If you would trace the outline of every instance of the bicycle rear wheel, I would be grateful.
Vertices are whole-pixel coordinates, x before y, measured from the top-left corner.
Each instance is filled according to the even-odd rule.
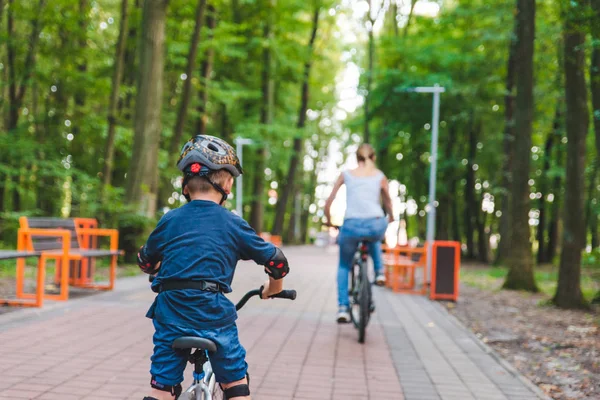
[[[354,324],[358,331],[359,335],[358,339],[359,343],[364,343],[366,335],[366,330],[370,317],[371,289],[366,267],[363,261],[357,261],[351,271],[351,303],[351,317]]]

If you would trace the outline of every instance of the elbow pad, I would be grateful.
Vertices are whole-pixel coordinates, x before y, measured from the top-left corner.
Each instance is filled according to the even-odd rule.
[[[160,260],[153,260],[147,255],[145,246],[142,246],[139,250],[137,254],[137,259],[138,265],[143,272],[149,274],[154,275],[158,270],[157,265]]]
[[[275,253],[271,259],[264,264],[265,268],[265,272],[272,278],[276,280],[281,279],[287,275],[290,271],[287,259],[283,253],[278,247],[275,252]]]

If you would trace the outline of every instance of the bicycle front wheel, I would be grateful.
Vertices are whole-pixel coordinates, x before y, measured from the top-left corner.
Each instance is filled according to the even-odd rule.
[[[209,389],[209,393],[211,393],[211,397],[210,400],[225,400],[224,395],[219,385],[216,381],[215,375],[213,374],[210,379],[208,387]]]

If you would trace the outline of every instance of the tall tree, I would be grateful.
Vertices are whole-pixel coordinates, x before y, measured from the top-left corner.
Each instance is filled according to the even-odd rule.
[[[537,256],[537,264],[551,262],[553,258],[549,258],[549,248],[551,239],[550,236],[554,228],[552,218],[549,224],[546,223],[549,211],[553,209],[548,210],[547,200],[552,181],[548,175],[551,167],[552,157],[553,151],[561,137],[556,133],[560,127],[561,111],[563,102],[561,98],[557,103],[552,129],[546,138],[543,155],[544,159],[540,188],[541,197],[539,200],[539,222],[537,232],[538,249]],[[558,79],[557,84],[561,83],[563,79]],[[549,236],[548,242],[546,239],[546,231]],[[553,193],[553,197],[558,195],[558,193]],[[559,70],[559,75],[562,75],[562,71]]]
[[[467,259],[475,259],[475,242],[474,237],[476,226],[476,214],[478,207],[475,198],[475,172],[474,167],[475,161],[477,140],[476,135],[476,124],[474,118],[472,114],[470,124],[469,122],[468,152],[465,181],[466,181],[464,190],[465,200],[465,227],[467,250]]]
[[[161,129],[161,117],[162,107],[164,56],[165,28],[168,0],[145,0],[143,5],[138,86],[135,116],[135,131],[132,158],[127,176],[127,187],[125,200],[130,204],[138,204],[140,213],[149,217],[154,217],[156,209],[156,200],[158,189],[158,166],[157,162]]]
[[[414,14],[414,10],[417,2],[419,0],[411,0],[409,13],[407,19],[406,23],[404,27],[403,36],[406,37],[408,33],[408,30]]]
[[[8,35],[7,46],[7,54],[9,74],[9,117],[7,127],[9,131],[17,127],[19,119],[19,113],[25,97],[26,91],[34,72],[35,60],[40,34],[42,28],[41,19],[41,15],[45,7],[47,0],[39,0],[35,9],[36,14],[31,23],[31,30],[28,42],[28,50],[26,54],[22,68],[18,69],[23,72],[19,83],[17,76],[16,53],[16,46],[17,40],[14,31],[14,0],[9,0],[8,5],[7,20],[7,31]]]
[[[514,157],[512,164],[511,217],[511,250],[507,258],[509,272],[504,283],[504,288],[531,291],[536,292],[538,289],[536,285],[533,270],[533,261],[530,236],[529,218],[530,204],[528,179],[530,169],[533,111],[534,104],[533,91],[534,82],[533,69],[533,63],[535,32],[535,15],[536,7],[535,0],[517,0],[517,34],[516,97],[515,126]]]
[[[169,148],[169,153],[172,158],[177,158],[177,151],[180,147],[186,119],[189,104],[191,96],[192,82],[192,78],[195,68],[198,49],[198,45],[200,40],[200,35],[204,19],[204,15],[206,6],[206,0],[198,0],[195,17],[195,24],[190,43],[188,54],[186,70],[185,69],[186,78],[183,84],[183,90],[181,99],[179,106],[176,122]]]
[[[584,4],[584,0],[575,0],[565,3],[564,28],[564,58],[566,105],[567,161],[565,185],[564,219],[564,230],[562,238],[562,250],[560,261],[558,284],[553,301],[557,306],[567,308],[578,308],[585,307],[586,303],[581,290],[581,254],[585,245],[585,221],[584,202],[585,188],[584,183],[585,161],[585,143],[589,125],[589,117],[585,73],[585,42],[586,30],[582,23],[582,11]]]
[[[515,17],[513,32],[510,41],[505,82],[504,111],[504,126],[503,143],[504,157],[502,169],[502,193],[500,199],[501,209],[500,226],[499,224],[500,241],[495,263],[502,263],[506,256],[510,251],[510,198],[509,193],[511,185],[511,170],[513,155],[514,127],[514,92],[516,60],[518,23]]]
[[[365,143],[370,143],[370,109],[372,97],[371,89],[373,80],[374,70],[375,47],[374,26],[378,18],[379,12],[381,10],[381,6],[378,1],[378,9],[377,13],[373,13],[373,0],[368,0],[369,8],[367,15],[366,27],[368,34],[368,64],[366,88],[366,92],[364,96],[364,133],[363,139]]]
[[[122,81],[123,73],[124,57],[127,39],[129,13],[128,10],[129,0],[121,0],[121,15],[118,38],[116,48],[111,91],[109,102],[107,121],[108,126],[106,143],[104,156],[103,185],[107,186],[111,184],[112,179],[114,156],[114,149],[117,119],[117,111],[119,96],[119,88]]]
[[[201,76],[200,89],[198,94],[199,100],[197,107],[198,116],[196,123],[196,132],[199,134],[205,134],[207,125],[208,113],[207,107],[208,99],[208,89],[211,79],[211,74],[213,69],[214,55],[214,48],[212,45],[207,48],[205,57],[201,64]],[[208,10],[206,21],[207,28],[209,29],[209,40],[212,39],[214,30],[216,25],[216,9],[210,4],[207,6]],[[226,121],[227,112],[226,106],[223,104],[222,116]],[[225,126],[222,133],[225,133],[227,124],[225,120],[223,124]],[[222,134],[223,138],[227,140],[226,135]]]
[[[288,199],[296,186],[296,180],[297,170],[301,159],[304,141],[302,137],[303,133],[299,131],[293,142],[293,152],[290,158],[288,172],[282,188],[281,195],[278,200],[273,228],[271,233],[274,235],[281,235],[283,229],[285,213],[288,207]],[[309,94],[310,72],[312,64],[312,53],[317,34],[320,9],[320,3],[318,2],[315,7],[313,14],[311,35],[307,47],[307,59],[304,65],[304,71],[301,89],[301,100],[298,114],[297,127],[299,130],[303,129],[306,123],[306,115],[308,107]]]
[[[593,43],[590,71],[590,82],[592,97],[592,104],[595,135],[596,151],[597,156],[600,160],[600,0],[590,0],[592,9],[592,18],[590,18],[591,31]],[[595,296],[594,301],[596,303],[600,303],[600,289]],[[600,162],[598,159],[596,163]]]
[[[263,130],[263,141],[268,137],[267,132],[268,125],[272,123],[273,114],[274,92],[273,64],[272,49],[274,38],[273,28],[276,0],[268,0],[268,16],[263,28],[263,38],[265,42],[263,52],[261,84],[262,88],[262,98],[260,122]],[[250,225],[259,233],[263,231],[264,217],[264,185],[265,179],[264,172],[267,153],[266,143],[262,143],[256,152],[256,167],[254,177],[253,195],[251,208]]]

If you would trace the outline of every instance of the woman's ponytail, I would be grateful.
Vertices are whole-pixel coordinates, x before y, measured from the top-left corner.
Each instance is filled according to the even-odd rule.
[[[364,143],[360,145],[356,153],[357,158],[358,162],[363,162],[369,166],[375,166],[375,157],[376,157],[374,148],[368,143]]]

